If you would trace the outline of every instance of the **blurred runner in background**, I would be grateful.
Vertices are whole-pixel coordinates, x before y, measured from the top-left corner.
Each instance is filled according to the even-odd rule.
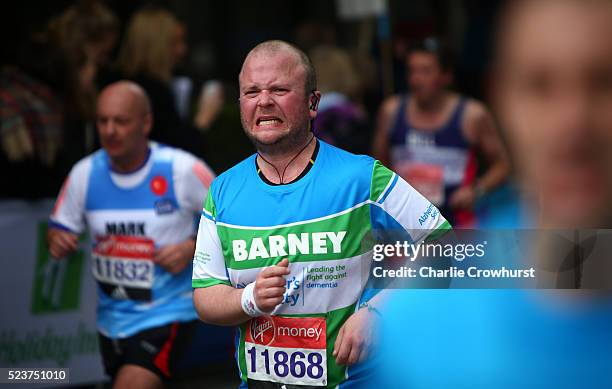
[[[374,143],[374,156],[384,164],[389,165],[422,194],[436,205],[455,227],[469,227],[475,224],[473,208],[477,199],[503,182],[508,174],[509,166],[491,116],[483,104],[479,102],[448,90],[453,78],[452,56],[449,48],[441,41],[435,38],[427,38],[409,51],[406,61],[410,91],[408,95],[394,96],[384,101],[380,110]],[[482,153],[489,164],[478,178],[477,151]]]
[[[117,388],[158,388],[173,377],[173,366],[178,360],[194,329],[196,314],[192,305],[191,262],[194,254],[196,223],[213,174],[202,161],[184,151],[147,141],[153,120],[148,98],[142,88],[132,82],[122,81],[110,85],[101,92],[97,105],[97,127],[103,149],[79,161],[73,168],[62,189],[51,217],[48,239],[51,254],[58,262],[76,249],[79,234],[87,230],[91,240],[93,273],[99,287],[97,318],[102,356],[106,371]]]

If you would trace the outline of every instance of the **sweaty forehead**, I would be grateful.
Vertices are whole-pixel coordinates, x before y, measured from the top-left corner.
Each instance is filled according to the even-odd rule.
[[[426,51],[415,51],[408,54],[406,58],[406,66],[409,68],[413,67],[418,68],[440,68],[440,64],[436,55]]]
[[[242,86],[249,84],[263,84],[265,85],[276,82],[298,82],[303,83],[305,75],[305,71],[296,54],[289,51],[285,51],[252,53],[245,61],[243,68],[240,74],[239,81]]]
[[[140,99],[130,90],[123,88],[116,88],[111,90],[106,91],[99,96],[97,107],[98,114],[121,114],[125,115],[133,113],[144,108],[140,105]]]

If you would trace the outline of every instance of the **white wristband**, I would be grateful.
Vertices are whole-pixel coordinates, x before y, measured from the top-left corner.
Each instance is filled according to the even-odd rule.
[[[245,287],[241,296],[241,305],[243,310],[248,316],[255,317],[261,316],[266,313],[262,311],[257,307],[255,300],[254,291],[255,283],[257,282],[252,282]]]

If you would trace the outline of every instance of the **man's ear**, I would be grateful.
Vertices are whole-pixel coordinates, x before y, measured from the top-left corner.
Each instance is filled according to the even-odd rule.
[[[313,90],[310,95],[309,98],[309,103],[310,103],[309,107],[311,118],[315,119],[317,112],[321,96],[321,92],[318,90]]]

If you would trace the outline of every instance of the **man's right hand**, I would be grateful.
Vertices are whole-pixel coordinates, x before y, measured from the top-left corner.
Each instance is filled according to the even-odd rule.
[[[76,251],[78,244],[78,235],[68,231],[62,230],[55,228],[49,228],[47,235],[47,240],[49,247],[49,252],[52,257],[58,258],[62,258],[75,251]]]
[[[276,265],[264,269],[257,275],[254,291],[255,301],[259,309],[264,312],[269,313],[273,311],[283,300],[283,296],[286,290],[286,281],[284,277],[290,274],[290,271],[288,267],[289,262],[287,258],[285,258]]]

